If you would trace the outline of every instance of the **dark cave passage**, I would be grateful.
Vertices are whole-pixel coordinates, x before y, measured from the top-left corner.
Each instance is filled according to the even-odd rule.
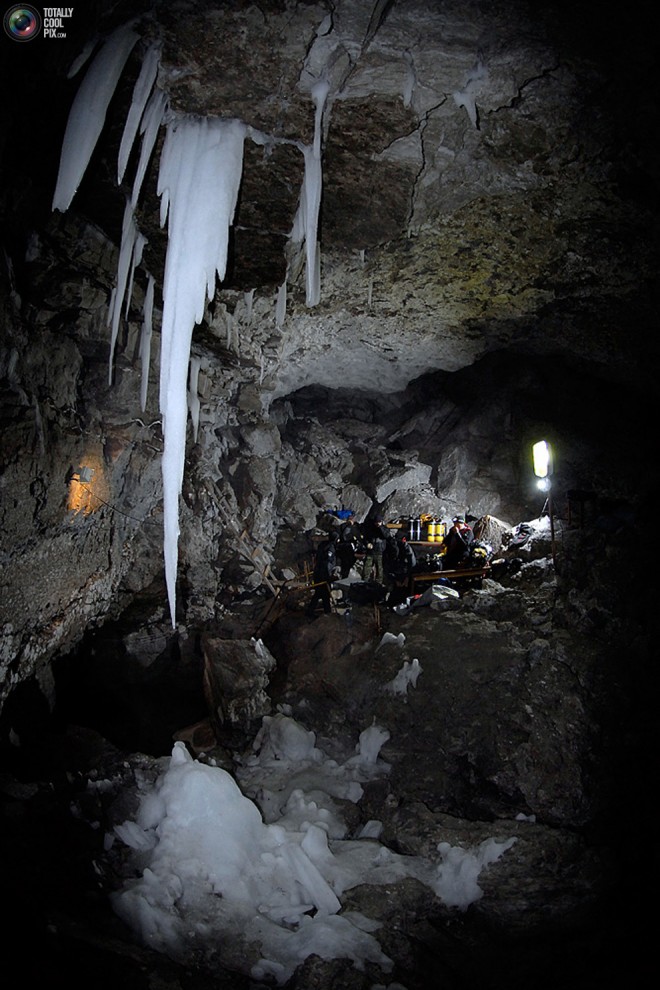
[[[175,732],[204,718],[207,713],[202,681],[203,661],[196,643],[182,645],[165,630],[155,630],[147,624],[141,627],[134,608],[130,615],[109,623],[100,630],[88,632],[81,643],[69,656],[58,659],[53,666],[57,701],[54,713],[56,723],[84,726],[97,731],[116,747],[129,751],[139,751],[155,756],[170,755]],[[127,638],[134,652],[130,654],[126,646]]]

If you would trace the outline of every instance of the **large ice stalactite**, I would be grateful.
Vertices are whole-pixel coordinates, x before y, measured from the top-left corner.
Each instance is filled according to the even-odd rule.
[[[158,188],[161,199],[161,223],[168,219],[168,241],[163,290],[163,312],[161,336],[160,405],[163,420],[164,447],[162,465],[164,496],[164,540],[165,570],[171,616],[174,625],[176,599],[175,590],[178,555],[179,518],[178,503],[183,477],[187,416],[187,382],[192,330],[203,318],[206,299],[214,298],[216,275],[222,280],[226,269],[229,228],[232,222],[242,173],[243,151],[246,126],[238,120],[184,118],[170,122],[161,155]]]

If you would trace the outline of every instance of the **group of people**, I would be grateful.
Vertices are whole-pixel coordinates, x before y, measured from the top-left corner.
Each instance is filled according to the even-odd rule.
[[[321,604],[325,613],[331,612],[331,587],[333,580],[346,579],[357,562],[358,553],[363,552],[362,578],[366,582],[374,582],[385,587],[407,589],[417,562],[415,553],[406,536],[395,536],[385,525],[382,517],[373,517],[360,526],[351,514],[342,524],[332,529],[325,540],[317,546],[313,573],[314,595],[307,608],[307,614],[312,615]],[[448,570],[458,567],[468,556],[473,539],[473,532],[463,516],[456,516],[442,544],[442,568]]]

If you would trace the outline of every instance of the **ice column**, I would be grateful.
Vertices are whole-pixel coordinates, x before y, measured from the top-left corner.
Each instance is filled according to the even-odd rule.
[[[226,267],[229,229],[233,219],[242,172],[243,149],[246,127],[240,121],[203,118],[176,117],[169,123],[160,161],[158,192],[161,198],[161,224],[168,224],[168,245],[164,272],[160,381],[160,405],[163,423],[164,447],[162,462],[164,505],[164,541],[165,573],[172,625],[175,626],[176,578],[178,559],[179,501],[184,469],[187,411],[187,377],[193,327],[203,319],[206,299],[214,297],[216,276],[223,279]]]

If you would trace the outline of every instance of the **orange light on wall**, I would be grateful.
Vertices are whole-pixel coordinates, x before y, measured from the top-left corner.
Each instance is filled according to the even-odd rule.
[[[101,456],[88,451],[81,460],[81,464],[71,471],[68,485],[67,510],[76,514],[81,513],[86,516],[99,510],[107,502],[108,494],[108,485]]]

